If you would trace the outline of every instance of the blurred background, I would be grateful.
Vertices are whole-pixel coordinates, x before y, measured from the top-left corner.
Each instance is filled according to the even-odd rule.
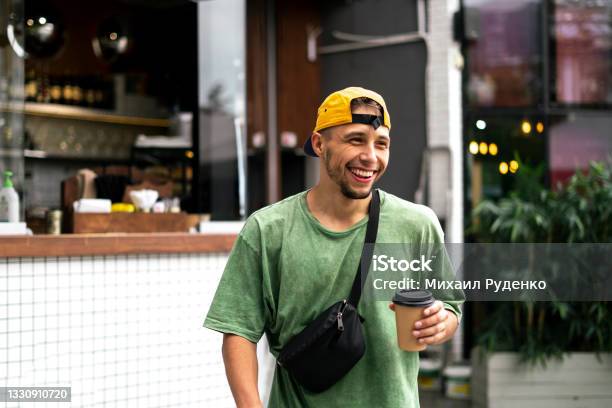
[[[315,185],[318,177],[318,160],[305,156],[300,148],[313,129],[318,105],[329,92],[348,86],[363,86],[383,94],[393,120],[390,167],[378,186],[399,197],[431,206],[442,222],[447,242],[607,242],[611,241],[612,69],[612,0],[330,0],[326,1],[230,0],[183,1],[179,0],[0,0],[0,173],[10,169],[20,201],[20,218],[36,236],[48,233],[51,212],[64,216],[54,233],[110,232],[73,213],[73,202],[83,198],[110,198],[114,204],[129,202],[129,189],[154,188],[169,212],[186,214],[169,222],[201,234],[208,230],[235,235],[249,213]],[[2,386],[70,385],[75,406],[233,406],[219,353],[220,336],[200,328],[231,245],[202,245],[192,250],[143,250],[117,243],[103,250],[76,252],[74,241],[63,241],[51,250],[10,252],[0,237],[0,343]],[[612,311],[608,303],[466,303],[463,324],[451,344],[422,353],[420,381],[423,407],[608,407],[612,405]],[[168,232],[158,222],[115,222],[114,232]],[[274,363],[261,343],[261,392],[265,397]],[[177,238],[154,236],[159,249]],[[95,177],[97,194],[87,195],[85,187]]]

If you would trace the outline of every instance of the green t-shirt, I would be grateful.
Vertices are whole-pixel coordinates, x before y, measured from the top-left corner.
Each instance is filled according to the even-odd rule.
[[[276,357],[285,344],[330,305],[348,296],[355,276],[365,237],[368,216],[344,232],[333,232],[321,225],[308,210],[305,191],[253,213],[236,240],[204,324],[208,328],[225,333],[233,333],[256,343],[266,333],[272,354]],[[325,392],[315,394],[304,389],[282,368],[276,367],[268,407],[410,407],[419,407],[417,383],[418,367],[418,353],[402,351],[397,345],[394,313],[388,309],[388,301],[361,301],[358,310],[365,320],[366,353],[346,376]],[[381,191],[381,206],[377,243],[443,243],[442,231],[436,216],[429,208],[403,200],[391,194]],[[460,293],[451,301],[445,302],[445,307],[459,316],[464,294]]]

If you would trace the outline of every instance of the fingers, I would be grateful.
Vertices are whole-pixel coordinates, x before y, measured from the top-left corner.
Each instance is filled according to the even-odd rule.
[[[424,316],[430,316],[416,322],[414,327],[413,334],[418,340],[419,343],[428,345],[437,344],[443,340],[447,333],[449,312],[443,308],[443,303],[438,301],[433,305],[424,311]]]
[[[418,338],[418,342],[421,344],[431,345],[440,343],[444,338],[446,335],[446,330],[444,330],[432,336]]]
[[[435,301],[432,306],[431,306],[427,308],[423,311],[424,316],[427,316],[432,315],[438,312],[442,309],[443,309],[443,303],[440,301]]]
[[[413,335],[417,338],[434,336],[438,334],[438,333],[445,332],[447,327],[446,323],[444,322],[440,322],[442,323],[439,323],[434,326],[430,327],[420,330],[413,330]]]
[[[448,310],[442,309],[435,314],[429,317],[420,320],[416,322],[414,328],[417,330],[425,329],[436,325],[445,321],[448,317]]]

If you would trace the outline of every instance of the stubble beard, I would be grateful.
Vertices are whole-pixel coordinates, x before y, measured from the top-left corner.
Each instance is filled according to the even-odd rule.
[[[371,188],[365,193],[361,193],[354,190],[349,186],[347,182],[343,177],[343,169],[336,169],[332,167],[331,160],[328,149],[323,154],[323,158],[326,170],[331,180],[335,182],[340,188],[342,194],[346,197],[350,199],[364,199],[369,197],[371,192]]]

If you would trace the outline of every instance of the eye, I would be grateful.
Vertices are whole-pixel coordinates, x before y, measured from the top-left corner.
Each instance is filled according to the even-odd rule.
[[[382,148],[388,148],[388,142],[383,140],[377,142],[377,145]]]

